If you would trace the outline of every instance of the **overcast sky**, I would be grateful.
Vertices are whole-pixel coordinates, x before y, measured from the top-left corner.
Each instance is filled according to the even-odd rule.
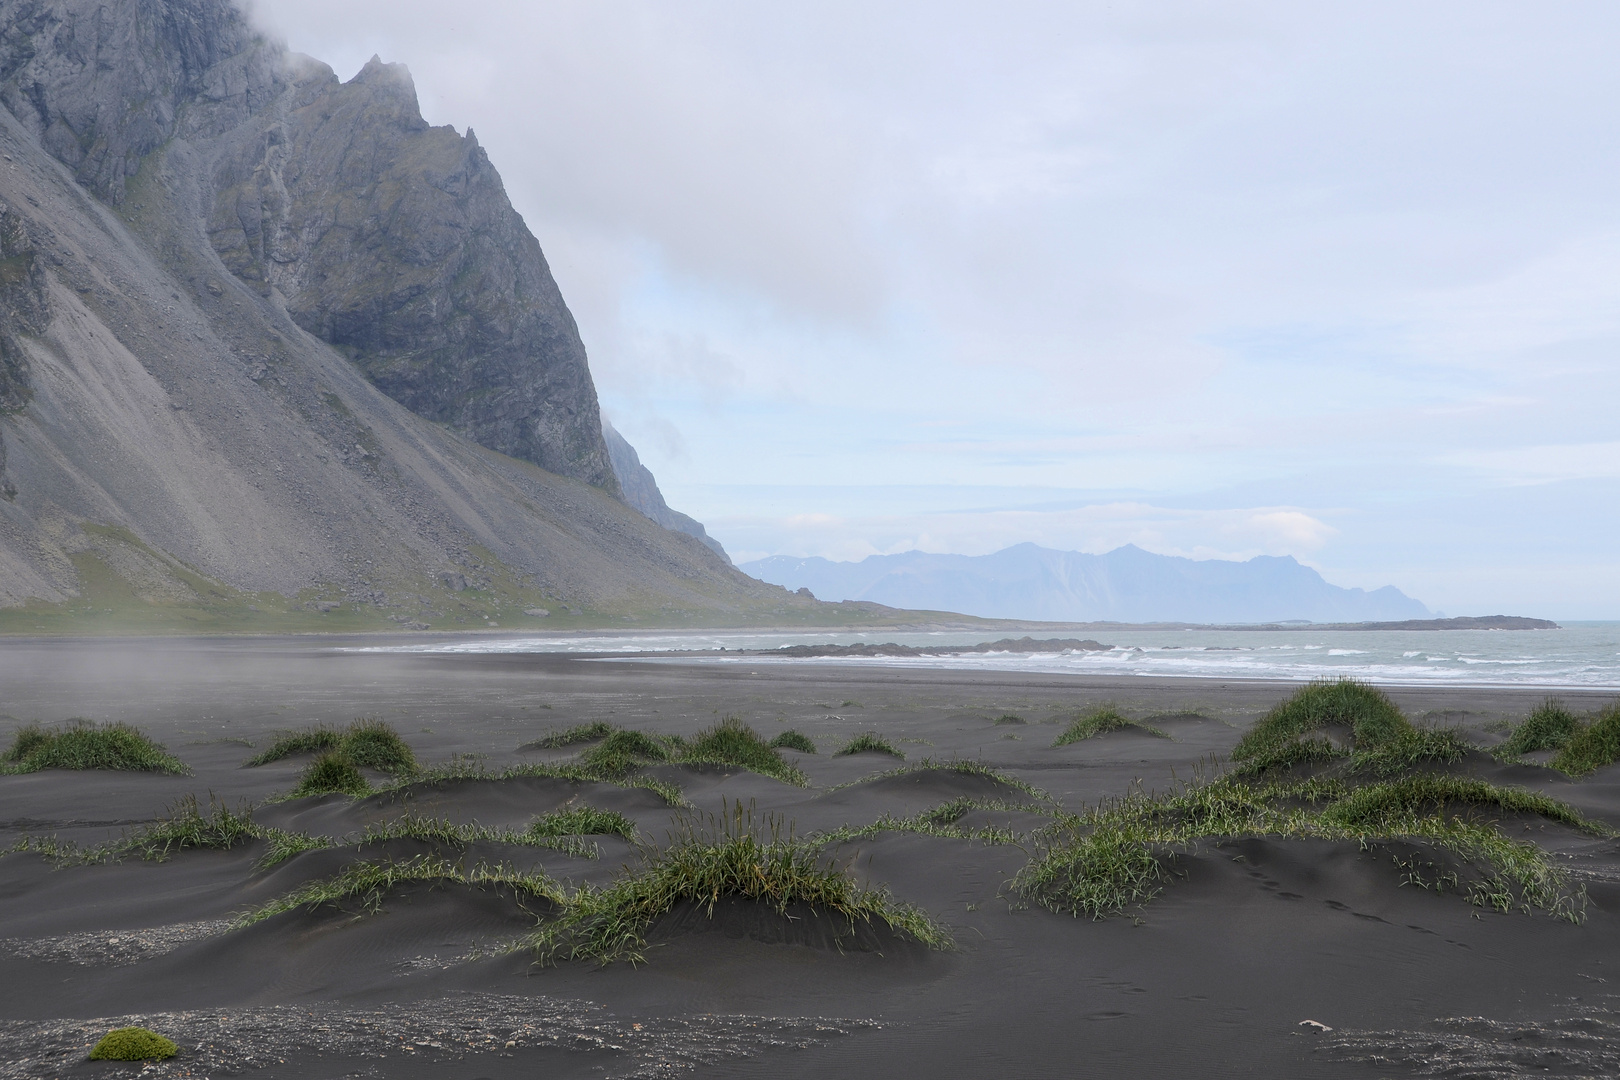
[[[259,20],[348,79],[374,53],[410,66],[428,120],[474,128],[547,255],[585,338],[605,411],[655,472],[671,504],[703,520],[739,561],[773,553],[849,558],[910,549],[978,554],[1024,540],[1095,553],[1125,543],[1202,558],[1292,553],[1340,585],[1395,586],[1448,613],[1620,618],[1620,5],[1606,3],[887,3],[782,4],[516,0],[257,0]]]

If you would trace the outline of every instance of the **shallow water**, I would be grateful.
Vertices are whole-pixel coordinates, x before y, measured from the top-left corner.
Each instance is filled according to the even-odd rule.
[[[1515,686],[1557,688],[1620,687],[1620,622],[1579,622],[1555,630],[1491,631],[1143,630],[1137,629],[1035,632],[1034,638],[1088,636],[1112,647],[1100,652],[974,654],[965,656],[872,658],[780,658],[725,655],[683,658],[706,663],[858,664],[883,666],[1143,676],[1304,680],[1345,675],[1391,685]],[[911,633],[886,631],[678,632],[623,631],[585,634],[442,640],[422,644],[372,646],[363,651],[442,653],[605,653],[657,655],[697,650],[768,650],[796,644],[895,643],[914,646],[974,644],[992,637],[983,631]]]

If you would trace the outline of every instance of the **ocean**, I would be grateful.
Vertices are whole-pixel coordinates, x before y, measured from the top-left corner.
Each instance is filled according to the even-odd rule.
[[[545,635],[456,637],[411,644],[366,646],[362,651],[445,653],[618,653],[643,659],[706,663],[837,664],[1163,677],[1248,678],[1297,681],[1346,676],[1389,685],[1427,685],[1620,688],[1620,622],[1572,622],[1557,630],[1319,631],[1308,629],[1270,631],[1097,629],[1078,633],[1066,631],[1034,632],[1033,637],[1089,637],[1110,647],[1100,652],[1033,653],[1011,652],[934,657],[832,658],[730,657],[718,651],[767,650],[790,645],[892,643],[914,646],[974,644],[996,637],[983,632],[689,631],[624,631]],[[700,657],[673,655],[695,650],[713,651]]]

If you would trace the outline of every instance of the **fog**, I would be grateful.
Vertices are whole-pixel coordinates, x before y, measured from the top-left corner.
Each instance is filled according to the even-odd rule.
[[[1610,5],[1149,3],[804,5],[258,0],[259,22],[349,78],[373,52],[410,66],[428,119],[476,130],[550,261],[588,344],[604,408],[657,475],[671,504],[701,519],[739,560],[778,553],[850,558],[914,547],[977,554],[1023,540],[1090,552],[1126,543],[1196,557],[1294,554],[1340,585],[1398,588],[1452,614],[1508,610],[1563,618],[1620,616],[1620,560],[1614,545],[1620,452],[1611,417],[1620,394],[1620,197],[1616,197],[1619,12]]]

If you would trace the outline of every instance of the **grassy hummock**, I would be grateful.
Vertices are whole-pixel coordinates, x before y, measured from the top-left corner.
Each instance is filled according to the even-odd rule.
[[[327,755],[337,753],[356,767],[370,768],[397,776],[408,776],[419,772],[419,767],[413,752],[394,728],[380,719],[362,717],[343,729],[323,725],[281,733],[271,746],[245,763],[245,767],[255,767],[296,755],[309,754]]]
[[[777,735],[768,745],[774,749],[788,749],[811,754],[818,753],[815,743],[806,735],[794,729],[788,729]]]
[[[1539,751],[1561,750],[1582,727],[1580,719],[1566,709],[1557,698],[1548,698],[1528,714],[1523,722],[1513,728],[1509,737],[1497,749],[1498,756],[1506,758],[1515,757]]]
[[[371,786],[352,759],[340,750],[332,750],[321,754],[304,769],[298,784],[289,797],[298,798],[335,793],[361,797],[371,794]]]
[[[1584,777],[1620,759],[1620,702],[1606,708],[1597,714],[1590,723],[1582,726],[1570,736],[1550,763],[1551,767],[1558,769],[1573,777]]]
[[[523,746],[519,749],[559,749],[581,742],[591,741],[608,738],[616,729],[610,722],[600,720],[553,732]]]
[[[617,835],[633,843],[638,839],[637,827],[629,818],[618,812],[587,806],[580,806],[547,814],[536,819],[525,831],[526,836],[537,838],[601,835]]]
[[[138,1027],[125,1027],[110,1031],[99,1040],[89,1054],[89,1059],[95,1061],[136,1061],[165,1060],[176,1056],[179,1048],[172,1040],[146,1029]]]
[[[883,753],[904,760],[905,754],[875,732],[866,732],[852,738],[841,748],[835,752],[834,756],[845,756],[865,752]]]
[[[1162,738],[1169,738],[1167,733],[1157,728],[1128,719],[1112,706],[1102,706],[1078,717],[1068,725],[1053,743],[1053,747],[1060,747],[1084,740],[1103,733],[1130,728],[1135,728],[1147,734]]]
[[[773,815],[759,820],[739,803],[701,821],[683,818],[679,832],[664,851],[651,851],[645,868],[627,872],[605,888],[582,885],[528,941],[540,961],[589,960],[604,964],[623,959],[637,964],[645,959],[646,935],[654,921],[685,901],[704,905],[710,914],[723,898],[739,898],[764,903],[785,915],[790,905],[803,904],[842,923],[844,939],[853,936],[857,923],[879,923],[933,949],[951,948],[949,933],[919,909],[896,901],[886,891],[863,888],[847,870],[822,855],[817,844],[797,838]]]
[[[238,917],[234,925],[237,930],[298,908],[317,909],[325,905],[357,904],[363,914],[378,914],[389,891],[412,883],[450,884],[511,889],[522,897],[560,904],[567,899],[560,887],[542,875],[519,872],[508,867],[481,864],[468,868],[436,855],[422,855],[405,861],[361,862],[349,865],[332,877],[314,881]]]
[[[187,774],[190,769],[138,728],[119,722],[100,724],[77,718],[64,727],[48,728],[33,724],[16,731],[12,745],[0,758],[0,773],[30,773],[45,769],[142,771]]]
[[[803,772],[785,760],[774,746],[736,716],[727,716],[719,724],[699,732],[693,739],[678,746],[670,760],[685,764],[717,764],[743,768],[796,786],[807,786],[808,781]]]
[[[227,850],[258,839],[266,842],[266,850],[254,866],[262,870],[302,852],[330,846],[331,840],[259,825],[251,819],[249,808],[245,803],[234,809],[211,795],[206,813],[195,795],[186,795],[168,808],[165,817],[127,834],[117,841],[94,847],[84,847],[52,837],[24,837],[10,850],[35,852],[53,860],[59,867],[114,862],[131,856],[154,862],[166,861],[172,854],[188,849]]]
[[[1470,747],[1455,730],[1416,728],[1381,690],[1351,678],[1312,682],[1272,709],[1245,734],[1230,755],[1243,773],[1254,776],[1291,769],[1303,765],[1323,765],[1343,757],[1350,772],[1364,772],[1389,777],[1423,764],[1449,764],[1462,760]],[[1340,745],[1319,734],[1323,729],[1341,729],[1348,745]]]
[[[1424,877],[1409,869],[1409,880],[1429,887],[1462,889],[1475,905],[1505,912],[1538,910],[1577,922],[1584,918],[1584,893],[1534,845],[1508,836],[1492,820],[1501,813],[1537,815],[1600,836],[1612,831],[1586,820],[1569,806],[1539,794],[1468,778],[1421,773],[1393,781],[1358,784],[1323,776],[1287,782],[1263,782],[1237,775],[1187,784],[1166,796],[1136,793],[1081,814],[1064,814],[1039,837],[1036,855],[1013,882],[1021,896],[1060,912],[1099,919],[1151,901],[1170,872],[1164,860],[1200,842],[1252,838],[1352,840],[1364,846],[1404,840],[1450,857],[1474,875],[1465,883],[1452,871]]]

